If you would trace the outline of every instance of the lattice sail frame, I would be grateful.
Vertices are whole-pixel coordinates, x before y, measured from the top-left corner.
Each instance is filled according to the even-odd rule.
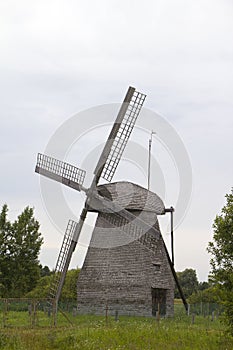
[[[109,182],[111,181],[115,172],[124,150],[128,140],[134,127],[135,123],[143,105],[146,95],[141,93],[137,91],[133,88],[129,88],[129,98],[126,98],[122,105],[121,109],[115,122],[110,134],[105,148],[102,154],[99,162],[96,167],[95,174],[98,174],[102,166],[102,168],[100,176]]]
[[[68,222],[64,237],[55,268],[54,274],[51,283],[50,288],[49,297],[54,298],[56,297],[59,287],[60,289],[59,296],[61,291],[62,288],[61,277],[64,271],[65,267],[67,263],[67,260],[70,254],[70,248],[73,242],[75,241],[76,235],[75,235],[78,223],[70,219]],[[68,265],[67,268],[68,270]]]
[[[56,159],[52,157],[39,153],[38,152],[36,168],[35,171],[40,174],[62,183],[68,186],[80,191],[80,186],[82,186],[87,172],[70,164]]]
[[[75,236],[75,232],[78,224],[77,222],[70,219],[68,222],[63,240],[62,247],[63,249],[59,252],[63,254],[61,254],[61,258],[59,259],[58,260],[56,264],[55,271],[60,272],[63,270],[65,262],[64,258],[66,257],[72,240],[74,240]]]

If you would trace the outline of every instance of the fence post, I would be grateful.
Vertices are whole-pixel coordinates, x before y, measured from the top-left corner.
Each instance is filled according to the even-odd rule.
[[[37,312],[36,313],[37,310],[36,309],[37,303],[34,299],[33,304],[33,328],[36,324],[36,320]]]
[[[106,302],[105,316],[106,326],[108,323],[108,302]]]
[[[189,317],[190,313],[190,304],[188,304],[188,309],[187,314]]]
[[[8,300],[6,299],[4,300],[3,319],[3,326],[6,327],[7,318],[8,306]]]
[[[158,322],[159,324],[160,318],[160,303],[158,303],[158,311],[156,313],[156,319]]]
[[[56,326],[57,322],[57,309],[58,307],[57,302],[54,298],[52,301],[52,305],[53,319],[53,326],[57,327]]]

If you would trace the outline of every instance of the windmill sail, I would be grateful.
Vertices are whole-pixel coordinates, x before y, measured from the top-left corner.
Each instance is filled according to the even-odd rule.
[[[77,243],[76,231],[78,226],[77,222],[73,221],[74,220],[69,220],[63,240],[59,255],[57,261],[52,281],[50,286],[49,297],[50,298],[54,299],[55,297],[56,302],[58,302],[61,292],[65,277],[71,258],[73,252]]]
[[[101,177],[110,182],[115,172],[129,138],[146,97],[146,95],[136,91],[135,88],[129,87],[128,91],[109,136],[94,172],[97,177],[97,181]]]
[[[68,163],[66,163],[46,155],[38,153],[36,167],[34,171],[49,178],[59,182],[63,184],[76,190],[80,191],[85,178],[86,173],[85,171],[74,166]]]

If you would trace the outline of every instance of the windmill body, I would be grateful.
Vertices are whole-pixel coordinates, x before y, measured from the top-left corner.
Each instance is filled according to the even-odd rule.
[[[174,279],[168,261],[161,235],[157,236],[152,229],[146,232],[135,239],[133,229],[132,232],[125,228],[130,223],[122,222],[121,217],[115,213],[107,214],[97,210],[98,216],[84,263],[79,275],[77,286],[78,312],[82,314],[104,314],[107,308],[109,314],[117,313],[124,315],[150,316],[159,311],[161,315],[172,316],[174,300]],[[121,206],[146,222],[158,232],[159,228],[157,216],[166,213],[162,200],[156,195],[137,185],[127,182],[121,182],[98,186],[98,192],[116,202]]]
[[[113,177],[144,102],[146,95],[136,91],[134,87],[129,87],[95,169],[93,179],[89,189],[83,186],[86,172],[74,166],[46,155],[38,154],[35,171],[40,174],[71,188],[86,193],[86,200],[78,223],[69,220],[55,268],[54,278],[51,285],[49,296],[58,304],[62,289],[72,256],[77,244],[84,222],[89,211],[98,212],[98,217],[91,242],[78,284],[78,304],[81,312],[101,312],[104,304],[111,303],[111,307],[116,309],[117,305],[121,305],[121,310],[134,314],[155,314],[156,310],[170,316],[173,312],[173,284],[172,275],[187,311],[188,307],[178,280],[171,260],[159,229],[157,215],[165,214],[166,210],[160,198],[154,194],[136,185],[128,183],[111,183]],[[111,184],[98,186],[101,177]],[[90,285],[95,281],[94,290]],[[98,298],[100,303],[95,303]]]

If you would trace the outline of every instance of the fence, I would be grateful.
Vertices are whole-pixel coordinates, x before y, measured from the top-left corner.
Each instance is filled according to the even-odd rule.
[[[206,302],[208,303],[201,302],[200,303],[190,304],[189,305],[189,312],[187,313],[191,314],[200,315],[205,317],[208,316],[215,314],[216,316],[220,315],[223,311],[223,307],[216,303],[212,303]]]
[[[29,326],[34,327],[39,325],[41,326],[56,325],[56,305],[53,299],[39,299],[13,298],[9,299],[3,298],[5,299],[0,299],[0,316],[2,321],[1,324],[2,327],[21,327]]]
[[[82,316],[78,315],[77,308],[77,300],[67,300],[56,305],[53,299],[15,299],[0,299],[0,327],[52,327],[58,325],[67,325],[67,323],[74,323],[78,322],[77,318]],[[192,323],[195,323],[196,316],[205,318],[207,317],[212,321],[217,320],[223,311],[222,307],[220,305],[211,303],[198,303],[196,304],[190,304],[188,310],[188,316]],[[132,313],[129,315],[119,308],[117,309],[110,309],[106,304],[106,308],[103,308],[103,312],[99,315],[106,318],[111,317],[117,321],[123,315],[133,317]],[[181,319],[179,318],[187,317],[187,313],[186,313],[182,303],[175,303],[174,308],[174,318]],[[158,318],[163,318],[164,316],[157,311],[156,316]],[[164,308],[159,307],[159,310]]]

